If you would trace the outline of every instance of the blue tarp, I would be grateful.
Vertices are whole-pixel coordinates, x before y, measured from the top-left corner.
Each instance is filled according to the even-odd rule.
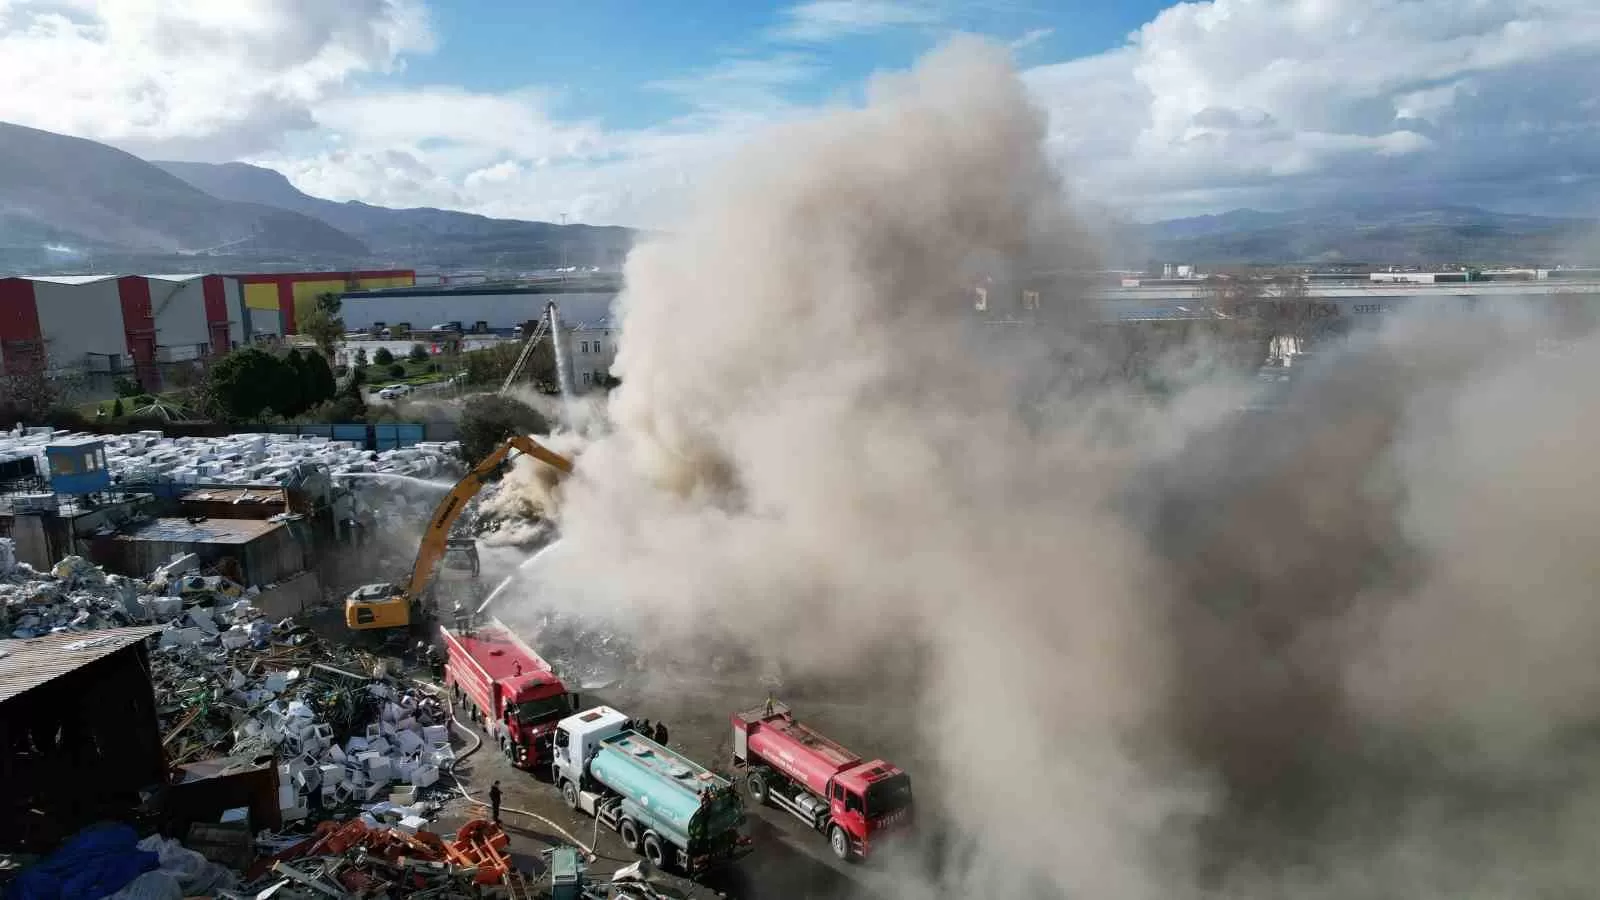
[[[24,870],[9,886],[5,894],[6,900],[98,900],[119,890],[142,873],[158,869],[159,854],[137,848],[138,834],[129,825],[112,823],[90,826],[69,839],[52,854]]]

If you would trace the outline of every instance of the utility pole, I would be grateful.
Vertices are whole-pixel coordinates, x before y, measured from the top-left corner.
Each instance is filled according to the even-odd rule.
[[[561,235],[561,259],[562,279],[564,282],[567,278],[567,253],[568,247],[567,236],[565,230],[567,223],[568,213],[560,214],[562,230]]]

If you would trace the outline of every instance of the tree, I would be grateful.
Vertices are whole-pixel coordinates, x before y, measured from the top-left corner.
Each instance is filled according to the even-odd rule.
[[[352,364],[353,368],[358,369],[365,368],[369,363],[365,348],[357,348],[352,359]]]
[[[505,396],[485,394],[471,397],[463,404],[459,425],[462,458],[470,465],[474,465],[485,457],[507,438],[515,434],[545,433],[548,429],[548,423],[540,413],[525,403]]]
[[[394,362],[394,355],[385,347],[379,347],[372,356],[372,362],[378,365],[387,366]]]
[[[343,340],[346,325],[340,316],[342,301],[338,293],[327,292],[317,296],[315,304],[299,322],[300,333],[312,338],[321,354],[328,359],[334,359],[336,346]]]
[[[400,379],[405,377],[406,373],[405,367],[401,364],[397,363],[393,363],[389,365],[387,372],[392,379]]]
[[[113,419],[119,419],[123,417],[125,412],[122,399],[119,395],[114,402],[111,411],[111,415]]]
[[[297,348],[292,348],[283,360],[284,371],[280,376],[283,380],[280,397],[280,405],[274,405],[273,409],[286,417],[295,417],[316,403],[315,399],[307,392],[312,385],[314,376],[304,354]]]
[[[263,420],[269,413],[292,414],[305,408],[303,401],[305,377],[300,373],[306,364],[296,351],[291,351],[289,358],[280,359],[257,347],[248,347],[231,352],[212,367],[203,392],[207,405],[215,415],[230,421]]]
[[[412,346],[408,355],[410,360],[415,363],[423,363],[429,361],[429,354],[427,349],[422,343],[415,343]]]
[[[301,373],[304,407],[308,409],[333,398],[337,390],[337,386],[326,359],[316,351],[307,351],[301,355]]]

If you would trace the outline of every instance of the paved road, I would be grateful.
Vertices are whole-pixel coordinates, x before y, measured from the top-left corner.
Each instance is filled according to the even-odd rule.
[[[755,900],[875,900],[888,896],[893,875],[876,860],[844,864],[833,857],[825,839],[792,816],[774,808],[755,807],[746,795],[749,831],[756,849],[729,869],[703,878],[700,884],[669,876],[663,881],[686,898],[734,897]],[[738,693],[740,685],[695,678],[658,681],[654,684],[624,685],[583,695],[584,706],[606,703],[639,715],[665,719],[670,729],[672,747],[706,765],[725,769],[731,739],[726,710],[714,698]],[[514,770],[496,748],[488,743],[462,767],[471,790],[483,791],[496,779],[501,781],[505,806],[527,810],[550,820],[598,852],[590,872],[602,877],[637,860],[612,831],[596,829],[594,819],[568,810],[547,777]],[[534,861],[542,850],[562,840],[546,823],[528,817],[505,813],[504,818],[520,858]],[[866,714],[863,706],[851,704],[815,704],[806,711],[824,731]],[[847,732],[833,731],[849,740]]]

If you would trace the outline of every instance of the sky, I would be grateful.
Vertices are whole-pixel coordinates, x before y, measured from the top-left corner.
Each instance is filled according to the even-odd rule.
[[[1253,208],[1281,209],[1346,200],[1468,204],[1521,212],[1588,216],[1600,194],[1600,4],[1590,0],[1216,0],[1169,5],[1151,0],[771,0],[643,2],[636,0],[0,0],[0,120],[103,141],[150,159],[249,162],[279,170],[307,194],[394,206],[436,206],[514,218],[667,227],[719,161],[776,124],[861,102],[875,73],[902,70],[955,33],[980,34],[1011,48],[1018,71],[1048,119],[1049,149],[1075,196],[1098,214],[1144,220]]]

